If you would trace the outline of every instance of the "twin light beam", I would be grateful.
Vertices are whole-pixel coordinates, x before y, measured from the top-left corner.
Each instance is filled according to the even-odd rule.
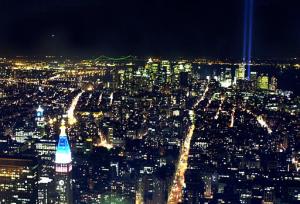
[[[246,64],[247,64],[247,79],[250,80],[250,67],[251,61],[252,43],[253,24],[253,10],[254,0],[244,0],[244,32],[243,51],[243,63]]]

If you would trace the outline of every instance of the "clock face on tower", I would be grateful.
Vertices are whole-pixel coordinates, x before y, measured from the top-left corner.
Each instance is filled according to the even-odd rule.
[[[59,185],[62,185],[60,186],[64,185],[64,181],[62,180],[60,180],[59,183]]]

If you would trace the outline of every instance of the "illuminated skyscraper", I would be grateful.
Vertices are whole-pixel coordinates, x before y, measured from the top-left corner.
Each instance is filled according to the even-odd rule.
[[[259,76],[257,80],[257,87],[260,89],[264,90],[268,90],[269,86],[269,77],[264,75],[260,76]]]
[[[44,110],[40,105],[36,111],[36,120],[37,130],[36,134],[34,134],[33,138],[37,138],[40,139],[44,137],[45,135],[45,123],[44,114]]]
[[[64,120],[63,120],[60,128],[60,132],[58,144],[56,149],[55,160],[55,167],[56,177],[55,175],[56,182],[57,202],[57,203],[62,204],[69,204],[73,203],[72,198],[72,185],[71,176],[72,164],[71,151],[66,132],[66,129]]]
[[[232,85],[232,79],[231,72],[231,68],[226,68],[225,72],[222,72],[221,74],[221,78],[220,83],[222,87],[226,87],[227,88]]]
[[[269,89],[272,91],[276,91],[277,89],[277,81],[276,77],[273,76],[271,79]]]
[[[245,65],[244,63],[240,64],[239,64],[238,70],[237,68],[236,71],[235,76],[237,80],[244,80],[245,78]]]
[[[52,203],[56,196],[54,191],[53,193],[53,189],[55,189],[55,183],[53,179],[55,166],[54,165],[54,159],[56,147],[56,142],[55,140],[47,139],[40,139],[35,142],[35,148],[38,154],[39,158],[40,168],[37,170],[39,171],[38,194],[39,204],[45,204]]]
[[[169,61],[167,60],[163,60],[161,63],[160,71],[159,74],[159,78],[160,84],[168,83],[171,82],[171,66]]]

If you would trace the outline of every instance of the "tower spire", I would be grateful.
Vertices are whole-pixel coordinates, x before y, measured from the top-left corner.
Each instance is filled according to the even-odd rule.
[[[55,159],[55,166],[56,178],[55,176],[56,184],[56,190],[58,194],[57,197],[57,203],[73,204],[72,193],[72,182],[71,177],[72,165],[71,150],[66,132],[66,128],[64,119],[61,122],[59,138],[56,150]]]
[[[59,139],[56,150],[55,158],[55,162],[57,167],[63,164],[66,164],[71,167],[71,161],[72,163],[71,155],[71,151],[66,132],[65,120],[62,120],[60,128],[60,132]],[[58,171],[63,170],[67,170],[65,169],[59,168],[55,169]],[[70,170],[69,168],[68,171]]]
[[[60,136],[67,136],[66,132],[66,128],[64,118],[61,122],[60,131]]]

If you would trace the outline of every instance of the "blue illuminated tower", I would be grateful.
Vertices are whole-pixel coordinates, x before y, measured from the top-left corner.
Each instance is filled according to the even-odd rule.
[[[56,182],[57,202],[57,203],[62,204],[69,204],[73,203],[72,196],[72,184],[71,177],[72,165],[71,150],[66,132],[66,129],[64,120],[63,120],[60,128],[60,132],[59,139],[56,150],[55,159],[55,167],[56,177],[55,175]]]
[[[36,117],[37,127],[43,127],[45,126],[44,119],[44,110],[40,105],[37,110],[36,108]]]
[[[40,105],[36,110],[36,118],[35,116],[37,131],[36,133],[38,134],[34,134],[33,138],[41,139],[42,138],[45,136],[45,123],[44,114],[44,110]]]

